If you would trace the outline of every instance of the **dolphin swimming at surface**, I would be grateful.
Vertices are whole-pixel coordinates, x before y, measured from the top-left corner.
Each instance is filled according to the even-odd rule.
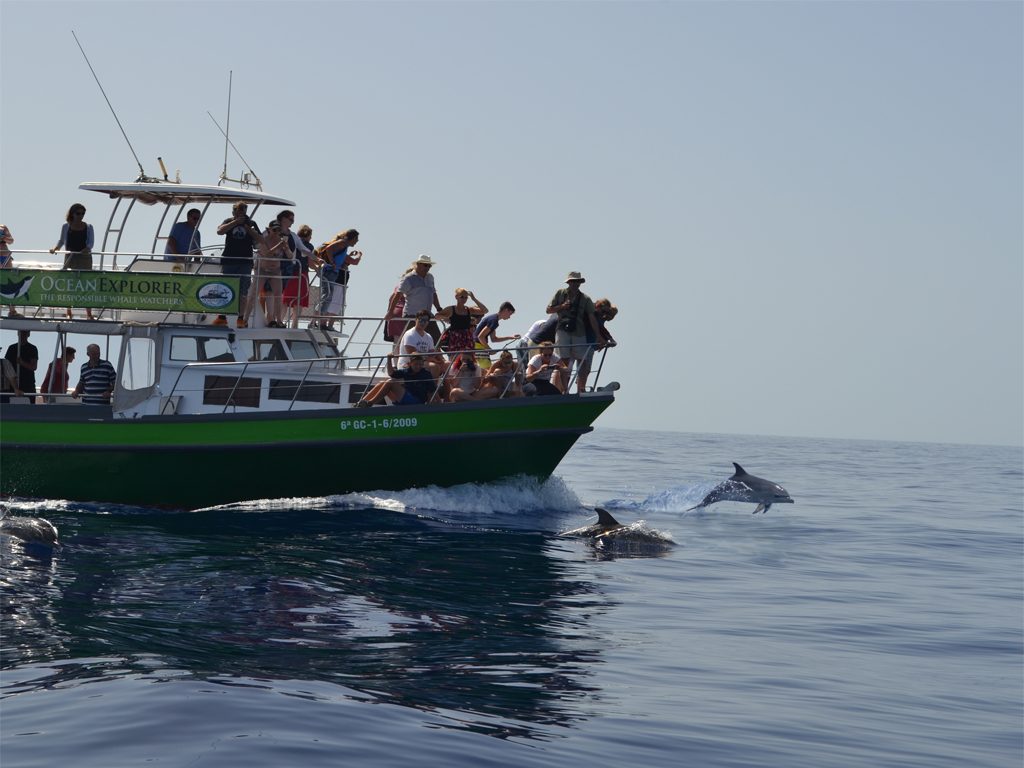
[[[582,527],[565,532],[562,536],[597,538],[626,528],[627,527],[618,522],[605,508],[595,507],[595,511],[598,516],[598,521],[591,525]]]
[[[623,550],[631,554],[662,555],[675,545],[670,535],[648,528],[642,520],[629,525],[621,524],[604,508],[594,507],[599,520],[595,523],[559,534],[564,537],[576,537],[589,539],[591,544],[599,548],[610,547],[617,551]]]
[[[749,474],[737,463],[733,462],[735,473],[727,480],[720,483],[708,493],[700,503],[685,511],[691,511],[721,501],[749,502],[758,504],[753,513],[767,512],[773,504],[794,503],[790,495],[782,486],[772,482]]]
[[[27,544],[35,544],[50,547],[59,547],[58,532],[55,526],[49,521],[42,518],[5,515],[0,520],[0,534],[16,538]]]

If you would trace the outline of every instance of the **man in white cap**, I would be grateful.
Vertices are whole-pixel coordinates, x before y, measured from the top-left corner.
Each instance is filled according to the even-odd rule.
[[[405,276],[398,287],[398,291],[405,295],[406,300],[403,315],[407,322],[407,329],[413,327],[417,314],[422,311],[430,311],[432,303],[438,313],[442,308],[435,289],[434,279],[430,272],[435,263],[428,255],[421,255],[414,263],[415,271]],[[432,321],[428,325],[427,330],[436,345],[440,336],[440,331],[436,323]]]
[[[579,289],[585,280],[579,271],[568,272],[566,280],[567,288],[557,290],[546,310],[549,313],[557,313],[558,317],[555,339],[558,354],[568,367],[566,375],[568,381],[574,359],[577,364],[577,394],[585,391],[590,368],[589,360],[592,343],[588,341],[588,335],[592,338],[598,338],[598,327],[593,300]],[[591,332],[588,334],[588,324]]]

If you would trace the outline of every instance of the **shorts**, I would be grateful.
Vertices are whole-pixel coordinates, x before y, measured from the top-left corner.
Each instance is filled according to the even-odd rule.
[[[423,401],[415,396],[406,389],[401,399],[395,405],[404,405],[423,404]]]
[[[557,354],[563,359],[572,359],[581,362],[586,361],[593,346],[592,341],[589,345],[585,334],[570,334],[560,329],[556,331],[555,343]]]
[[[64,269],[79,271],[91,271],[93,268],[93,259],[91,253],[74,252],[66,255]]]

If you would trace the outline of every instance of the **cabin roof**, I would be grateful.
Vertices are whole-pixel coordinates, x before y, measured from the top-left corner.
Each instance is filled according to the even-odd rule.
[[[171,182],[86,182],[79,185],[79,189],[107,194],[111,198],[130,198],[147,205],[162,203],[171,205],[195,203],[259,203],[270,205],[295,206],[295,201],[267,194],[261,191],[209,185],[182,184]]]

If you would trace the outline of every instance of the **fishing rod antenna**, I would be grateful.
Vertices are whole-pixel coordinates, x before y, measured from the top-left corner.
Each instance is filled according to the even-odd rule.
[[[126,132],[103,87],[74,30],[72,30],[72,34],[109,108],[137,164],[139,171],[139,176],[137,181],[158,181],[158,179],[154,179],[147,176],[137,154],[128,137]]]
[[[218,181],[218,187],[226,182],[232,182],[240,184],[244,188],[253,187],[262,192],[262,183],[258,176],[237,148],[229,138],[233,71],[229,71],[229,81],[227,123],[227,131],[222,127],[208,110],[207,113],[225,139],[224,160],[223,168]],[[229,145],[239,157],[247,169],[240,179],[232,179],[227,174],[228,150]]]

